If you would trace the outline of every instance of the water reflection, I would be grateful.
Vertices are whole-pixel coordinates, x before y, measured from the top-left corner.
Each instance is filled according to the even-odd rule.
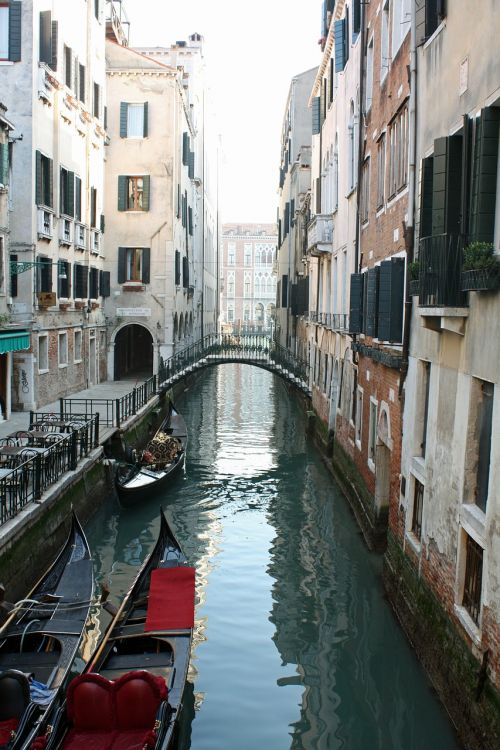
[[[305,422],[280,381],[262,370],[238,365],[226,365],[209,371],[178,404],[187,421],[190,440],[185,472],[161,500],[188,558],[197,570],[197,603],[193,655],[178,740],[179,750],[287,750],[380,749],[414,750],[435,747],[445,750],[457,747],[447,720],[432,694],[383,597],[380,582],[380,559],[367,553],[346,504],[305,436]],[[158,527],[158,499],[125,512],[111,501],[87,529],[95,554],[97,575],[110,576],[114,597],[118,602],[154,543]]]

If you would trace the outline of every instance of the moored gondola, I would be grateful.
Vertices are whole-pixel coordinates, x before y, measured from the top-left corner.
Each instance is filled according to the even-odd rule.
[[[148,747],[163,750],[171,747],[176,720],[180,713],[190,654],[194,617],[194,569],[188,566],[184,555],[161,510],[161,524],[158,540],[116,613],[102,641],[82,675],[75,678],[68,687],[65,703],[59,711],[45,749],[86,750],[90,748],[112,750],[128,750]]]
[[[28,747],[41,722],[54,706],[63,687],[81,640],[84,626],[88,616],[93,593],[93,566],[87,541],[80,524],[73,513],[71,530],[66,542],[56,559],[25,599],[15,605],[0,630],[0,746],[15,750]]]
[[[184,464],[187,445],[187,431],[184,419],[171,402],[167,415],[152,439],[148,443],[145,450],[141,451],[133,463],[118,463],[115,479],[115,484],[121,504],[125,507],[131,506],[150,495],[166,488],[174,475]]]

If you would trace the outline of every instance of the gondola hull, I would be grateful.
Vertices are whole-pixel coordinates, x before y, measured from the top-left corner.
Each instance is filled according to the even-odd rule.
[[[28,747],[37,730],[39,724],[58,701],[81,641],[93,594],[93,566],[87,541],[78,520],[73,515],[72,526],[68,539],[57,558],[27,597],[20,609],[13,611],[0,630],[0,683],[4,689],[13,676],[18,682],[18,689],[23,690],[22,678],[15,673],[29,675],[45,688],[35,696],[33,688],[36,683],[27,679],[29,702],[20,716],[15,735],[8,745],[9,750],[17,750]],[[0,705],[0,722],[9,718],[3,715]]]
[[[169,485],[172,479],[184,465],[187,446],[187,431],[184,419],[171,403],[169,411],[152,441],[162,433],[176,439],[180,447],[178,454],[171,462],[163,465],[154,466],[141,462],[134,464],[119,464],[115,476],[115,486],[120,503],[125,507],[130,507],[147,498],[165,490]]]

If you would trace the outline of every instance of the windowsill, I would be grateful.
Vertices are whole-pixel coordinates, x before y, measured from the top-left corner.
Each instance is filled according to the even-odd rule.
[[[63,369],[68,367],[68,363],[62,363],[64,364],[59,364],[58,367],[59,369]]]
[[[465,607],[455,604],[454,607],[455,613],[459,622],[476,646],[480,647],[481,645],[482,635],[481,630],[477,624],[473,621]]]
[[[405,538],[416,555],[420,556],[421,552],[421,542],[411,530],[407,530],[405,534]]]
[[[439,34],[443,31],[446,26],[446,19],[442,19],[444,20],[439,24],[431,36],[426,41],[423,46],[423,49],[426,50],[432,43]]]
[[[398,202],[403,196],[407,195],[408,191],[408,184],[400,189],[390,197],[386,205],[386,209],[390,208]]]
[[[384,213],[385,213],[385,206],[383,205],[376,209],[376,218],[377,218]]]
[[[46,211],[54,215],[55,215],[55,211],[54,208],[47,206],[43,204],[36,204],[38,209],[40,209],[44,211]]]
[[[51,371],[47,368],[45,369],[39,369],[38,372],[39,375],[45,374],[50,372]]]
[[[371,472],[375,474],[376,469],[375,468],[375,462],[370,458],[368,458],[368,467]]]
[[[462,526],[466,527],[466,530],[480,545],[484,547],[486,543],[486,514],[474,503],[463,503],[460,509],[460,521]]]
[[[356,448],[360,451],[362,450],[361,444],[361,440],[357,438],[355,440],[355,444]]]
[[[345,198],[348,199],[356,192],[356,185],[355,185],[349,189],[349,191],[345,194]]]
[[[13,61],[5,60],[1,60],[0,62],[0,66],[9,66],[14,65],[14,63]]]
[[[149,209],[126,209],[122,212],[129,214],[142,214],[148,212]]]
[[[81,359],[75,359],[73,363],[75,364],[79,364],[82,363],[83,360]]]

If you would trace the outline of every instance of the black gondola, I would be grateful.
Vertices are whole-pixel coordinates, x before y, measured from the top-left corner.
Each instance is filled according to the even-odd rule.
[[[67,541],[54,562],[24,600],[16,605],[0,629],[0,746],[15,750],[29,746],[39,724],[50,711],[63,687],[81,640],[84,626],[87,619],[93,594],[93,566],[87,541],[80,524],[73,513],[71,529]]]
[[[82,675],[75,678],[68,687],[65,704],[60,708],[45,750],[88,750],[92,748],[105,748],[109,750],[139,750],[146,747],[164,750],[171,747],[176,721],[180,713],[190,654],[194,617],[194,569],[188,566],[184,555],[161,510],[161,523],[158,541],[122,602],[97,650]]]
[[[175,408],[171,402],[168,413],[155,435],[135,463],[119,464],[115,476],[115,483],[120,502],[124,507],[128,507],[151,494],[163,489],[169,484],[173,474],[181,468],[184,464],[187,445],[187,431],[185,422],[182,416]]]

